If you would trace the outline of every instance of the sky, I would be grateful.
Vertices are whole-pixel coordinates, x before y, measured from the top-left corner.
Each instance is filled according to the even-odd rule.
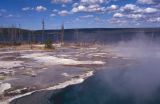
[[[45,29],[56,29],[60,28],[63,23],[66,29],[71,28],[130,28],[153,27],[160,27],[160,0],[1,0],[0,3],[0,26],[3,27],[9,27],[14,26],[18,27],[20,23],[20,28],[31,29],[41,29],[42,27],[42,21],[44,18],[45,24]]]

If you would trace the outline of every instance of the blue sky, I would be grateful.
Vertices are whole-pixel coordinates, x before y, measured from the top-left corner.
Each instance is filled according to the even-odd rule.
[[[0,26],[7,27],[9,27],[13,25],[18,26],[20,23],[22,28],[31,29],[41,29],[41,22],[43,18],[45,21],[45,28],[50,29],[55,29],[60,28],[61,24],[64,23],[66,29],[67,28],[115,28],[120,27],[124,28],[129,27],[160,27],[160,0],[1,0],[0,7]]]

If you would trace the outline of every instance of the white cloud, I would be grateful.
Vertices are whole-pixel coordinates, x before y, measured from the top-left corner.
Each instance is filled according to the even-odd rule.
[[[49,15],[52,17],[56,16],[56,14],[53,14],[53,13]]]
[[[75,3],[71,6],[73,7],[71,11],[72,12],[74,13],[79,12],[100,12],[111,11],[118,10],[119,6],[117,5],[112,5],[108,7],[107,8],[102,6],[101,3],[104,3],[110,0],[81,0],[80,3]]]
[[[30,7],[26,7],[22,8],[22,11],[26,11],[30,10]]]
[[[107,8],[110,10],[114,10],[118,9],[118,6],[116,5],[111,5],[111,6]]]
[[[145,8],[144,10],[144,13],[154,13],[158,11],[157,9],[148,7],[149,8]]]
[[[127,4],[123,7],[121,7],[121,11],[126,12],[124,11],[128,12],[136,10],[140,9],[139,8],[139,7],[133,4]]]
[[[80,6],[74,7],[73,8],[71,11],[75,13],[75,12],[79,12],[86,11],[86,7],[82,5],[78,5]]]
[[[7,13],[9,12],[5,9],[0,9],[0,17],[5,18],[10,18],[14,16],[10,13]]]
[[[144,17],[142,14],[130,14],[125,16],[129,17],[127,18],[136,19],[140,19]]]
[[[121,13],[116,13],[112,16],[115,18],[121,18],[125,16]]]
[[[101,5],[95,4],[94,4],[86,6],[81,4],[82,5],[80,5],[76,7],[72,7],[74,8],[70,11],[74,13],[79,12],[100,12],[105,10],[105,8],[100,6]]]
[[[61,16],[65,16],[69,14],[70,14],[70,12],[66,10],[61,10],[63,11],[59,11],[58,14]]]
[[[42,12],[47,10],[47,8],[43,6],[37,6],[35,10],[39,12]]]
[[[75,3],[71,6],[74,7],[76,7],[80,4],[76,3]]]
[[[113,14],[112,21],[110,22],[116,23],[123,22],[127,21],[127,23],[131,23],[132,25],[132,22],[136,22],[137,23],[142,22],[146,23],[147,22],[158,22],[160,21],[159,18],[160,20],[159,15],[159,11],[158,11],[159,9],[155,7],[155,5],[149,7],[134,5],[136,4],[127,4],[124,6],[120,7],[120,9],[115,12],[117,13]]]
[[[154,18],[155,17],[148,19],[148,22],[160,22],[160,17]]]
[[[119,9],[119,6],[117,5],[112,5],[108,7],[107,6],[106,11],[111,12]]]
[[[62,6],[63,8],[67,6],[65,5],[64,3]]]
[[[105,8],[100,6],[101,5],[95,4],[94,5],[90,5],[87,7],[87,11],[90,12],[97,12],[104,11]]]
[[[51,0],[52,3],[68,3],[72,2],[72,0]]]
[[[145,17],[143,14],[124,14],[120,13],[116,13],[112,16],[115,18],[125,18],[132,19],[136,20],[141,19]]]
[[[10,13],[1,13],[0,11],[0,17],[5,18],[20,18],[22,16],[18,14],[14,14],[14,15]]]
[[[55,13],[59,11],[57,9],[53,9],[53,10],[51,11]]]
[[[80,16],[80,18],[93,18],[95,16],[91,15],[87,15],[83,16]]]
[[[120,11],[124,13],[127,13],[125,12],[130,13],[140,13],[144,14],[145,13],[149,14],[150,13],[154,13],[158,12],[158,9],[149,7],[146,8],[137,6],[138,5],[131,4],[127,4],[123,7],[121,7]]]
[[[113,19],[106,20],[110,23],[120,25],[125,24],[129,21],[121,19],[120,19],[111,18]]]
[[[81,3],[88,4],[100,4],[108,1],[106,0],[81,0]]]
[[[139,0],[136,2],[143,4],[154,4],[154,1],[152,0]]]
[[[25,7],[21,9],[23,10],[21,11],[25,11],[34,10],[34,8],[29,7]]]

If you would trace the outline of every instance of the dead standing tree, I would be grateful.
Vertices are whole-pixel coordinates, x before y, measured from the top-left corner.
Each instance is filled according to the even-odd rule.
[[[33,44],[32,46],[33,40],[33,30],[30,30],[29,33],[29,42],[28,40],[30,47],[30,49],[33,49]]]
[[[42,35],[41,33],[42,36],[41,43],[44,43],[44,39],[45,27],[45,22],[43,18],[42,23]]]
[[[64,43],[64,24],[62,24],[61,29],[61,45],[65,44]]]
[[[13,48],[14,45],[14,25],[12,25],[11,28],[11,42]]]
[[[10,30],[11,30],[9,26],[7,30],[7,36],[8,34],[7,39],[8,37],[8,42],[6,43],[10,44],[11,38],[9,38],[11,33]]]
[[[0,40],[2,44],[5,44],[6,43],[5,32],[6,34],[5,29],[5,27],[4,29],[2,25],[0,28],[0,34],[1,40]]]
[[[22,31],[24,30],[21,31],[21,25],[19,23],[18,36],[17,34],[18,38],[18,41],[21,45],[23,40],[23,38],[22,40],[23,35]]]
[[[47,36],[52,35],[56,35],[56,37],[54,37],[57,41],[59,43],[62,45],[64,44],[64,24],[62,24],[61,29],[56,31],[53,30],[53,32],[48,33],[50,32],[46,33]],[[48,37],[47,38],[48,40]]]
[[[1,25],[0,27],[0,37],[4,38],[3,37],[3,30]],[[4,39],[0,40],[2,44],[2,40]]]
[[[76,44],[78,44],[78,42],[79,30],[77,29],[75,30],[74,39]]]

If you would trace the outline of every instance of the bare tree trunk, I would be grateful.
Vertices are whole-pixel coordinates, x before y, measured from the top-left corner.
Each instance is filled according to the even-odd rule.
[[[76,37],[75,41],[76,39],[76,44],[78,44],[78,40],[79,32],[77,28],[76,33]]]
[[[44,18],[42,21],[42,41],[41,39],[42,43],[44,43],[44,37],[45,25]]]
[[[3,33],[2,26],[0,26],[0,36],[2,37]],[[4,39],[2,39],[2,40],[3,40]],[[1,42],[2,42],[2,41],[1,40]]]
[[[8,41],[7,43],[10,44],[10,42],[11,38],[8,37],[11,37],[10,34],[10,27],[8,27],[7,32],[8,32],[8,36],[7,35]]]
[[[13,49],[14,41],[14,26],[12,24],[11,31],[11,41],[12,47]]]
[[[64,43],[64,24],[62,24],[61,31],[61,45],[65,44]]]
[[[19,23],[18,35],[18,40],[21,45],[21,32],[20,25]]]
[[[30,45],[30,49],[33,49],[32,42],[33,31],[31,31],[30,34],[30,43],[29,41]]]

